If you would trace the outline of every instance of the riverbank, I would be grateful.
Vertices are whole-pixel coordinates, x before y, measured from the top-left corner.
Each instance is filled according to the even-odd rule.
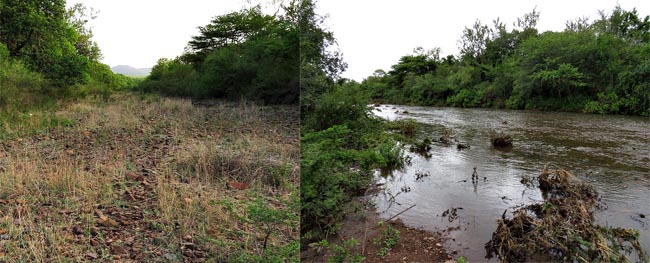
[[[62,107],[52,112],[24,113],[26,120],[18,125],[2,125],[13,129],[0,143],[0,261],[14,262],[51,260],[55,261],[200,262],[211,260],[235,262],[267,261],[280,258],[298,260],[299,248],[298,184],[300,180],[298,135],[299,127],[298,107],[285,106],[263,107],[248,103],[213,103],[209,107],[194,105],[190,100],[129,93],[114,94],[107,102],[88,98]],[[42,122],[50,125],[43,129]]]
[[[349,214],[340,224],[340,228],[336,235],[327,240],[328,245],[325,247],[315,244],[301,254],[301,262],[309,262],[316,263],[333,261],[338,262],[357,262],[353,259],[361,260],[359,262],[454,262],[451,255],[447,253],[443,247],[445,236],[441,233],[431,232],[407,226],[400,219],[386,221],[381,219],[376,211],[369,202],[368,196],[357,198],[350,206],[360,208],[354,213]],[[392,246],[388,249],[386,239],[393,239]]]

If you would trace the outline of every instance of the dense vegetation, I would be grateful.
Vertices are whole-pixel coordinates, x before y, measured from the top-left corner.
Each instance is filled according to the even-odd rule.
[[[85,97],[91,95],[101,96],[105,99],[114,91],[134,86],[135,80],[112,72],[108,66],[100,63],[101,53],[96,43],[92,41],[92,32],[86,23],[95,16],[90,9],[78,4],[67,9],[64,0],[49,1],[41,0],[20,1],[16,0],[2,0],[0,4],[0,123],[3,127],[0,133],[0,137],[12,136],[26,129],[13,129],[20,127],[25,127],[24,123],[30,122],[27,111],[40,111],[43,115],[62,104],[56,102]],[[48,115],[42,122],[29,126],[35,130],[44,129],[62,123],[53,115]]]
[[[539,33],[536,26],[540,14],[534,10],[518,19],[513,30],[508,31],[506,25],[497,18],[491,27],[478,21],[470,28],[466,28],[459,42],[460,55],[441,58],[439,48],[428,51],[417,47],[413,55],[404,56],[387,72],[380,69],[360,83],[361,88],[374,100],[394,103],[445,106],[553,110],[650,116],[650,16],[641,17],[636,10],[627,11],[617,6],[609,15],[601,12],[600,17],[592,22],[585,18],[567,22],[565,31]]]
[[[358,85],[341,79],[339,75],[346,67],[340,55],[330,48],[335,42],[333,34],[322,27],[323,18],[314,12],[315,2],[308,0],[303,0],[300,7],[301,51],[301,202],[301,237],[302,249],[306,249],[310,243],[322,240],[336,233],[342,220],[349,211],[348,206],[353,197],[363,194],[363,189],[367,188],[372,179],[373,169],[398,166],[402,163],[402,151],[396,145],[395,138],[385,133],[384,123],[369,114],[369,109],[366,105],[368,98],[361,95]]]
[[[158,92],[166,95],[197,98],[211,98],[244,99],[274,104],[296,104],[299,100],[299,40],[296,19],[286,9],[283,15],[267,15],[262,13],[260,6],[214,17],[209,25],[199,27],[201,35],[193,37],[183,55],[174,59],[160,59],[153,69],[150,75],[138,88],[146,92]]]
[[[0,105],[8,105],[8,98],[25,98],[25,96],[13,96],[20,94],[34,96],[41,94],[60,97],[71,97],[110,93],[112,90],[133,84],[130,79],[112,73],[108,66],[100,63],[101,53],[96,43],[92,41],[92,32],[87,25],[88,21],[95,17],[91,10],[80,4],[66,9],[64,0],[49,1],[37,0],[23,1],[5,0],[0,3],[0,55],[2,87],[0,95]]]

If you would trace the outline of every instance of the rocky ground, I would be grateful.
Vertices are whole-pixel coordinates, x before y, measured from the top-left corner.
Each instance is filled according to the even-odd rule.
[[[187,100],[128,94],[116,94],[107,102],[89,99],[67,104],[50,113],[27,113],[20,124],[0,122],[3,129],[0,141],[0,262],[72,262],[95,261],[145,262],[236,262],[269,261],[277,259],[298,259],[299,247],[299,118],[298,107],[263,107],[248,103],[213,103],[206,107]]]

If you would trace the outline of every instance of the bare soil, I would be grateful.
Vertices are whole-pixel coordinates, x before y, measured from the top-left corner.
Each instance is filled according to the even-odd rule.
[[[356,209],[357,213],[352,213],[341,223],[341,227],[336,236],[329,239],[330,247],[334,244],[341,245],[343,241],[353,238],[360,243],[352,249],[351,253],[364,257],[363,262],[454,262],[451,256],[447,253],[442,245],[445,237],[440,233],[435,233],[407,226],[398,218],[385,223],[379,217],[374,208],[368,206],[366,198],[362,198],[352,206],[358,207],[363,206],[366,208]],[[316,246],[314,246],[305,251],[301,252],[301,262],[327,262],[328,259],[333,256],[333,252]],[[381,239],[381,232],[389,226],[394,229],[399,231],[399,238],[396,244],[383,256],[378,255],[383,245],[379,242],[374,242]]]

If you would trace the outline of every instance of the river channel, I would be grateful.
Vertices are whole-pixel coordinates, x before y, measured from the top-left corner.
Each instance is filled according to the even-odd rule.
[[[596,212],[597,223],[604,225],[636,229],[640,231],[642,246],[650,253],[650,118],[642,117],[546,112],[402,106],[398,105],[381,105],[373,110],[374,115],[391,120],[410,118],[425,124],[424,135],[436,140],[446,132],[453,134],[458,141],[469,145],[470,149],[458,150],[455,143],[449,146],[434,142],[429,156],[423,156],[405,151],[411,159],[410,164],[388,175],[378,175],[379,183],[384,184],[382,188],[373,198],[381,218],[389,218],[414,204],[417,205],[399,216],[407,225],[432,231],[443,231],[448,238],[444,245],[450,252],[455,251],[457,257],[462,255],[471,262],[486,262],[484,245],[490,238],[497,225],[497,221],[505,211],[508,216],[514,208],[542,201],[542,195],[538,189],[527,188],[521,182],[522,177],[539,175],[544,167],[566,169],[581,179],[593,185],[601,196],[608,209]],[[513,147],[505,150],[494,149],[490,141],[490,134],[495,132],[507,134],[513,138]],[[471,178],[475,168],[480,180],[473,184]]]

